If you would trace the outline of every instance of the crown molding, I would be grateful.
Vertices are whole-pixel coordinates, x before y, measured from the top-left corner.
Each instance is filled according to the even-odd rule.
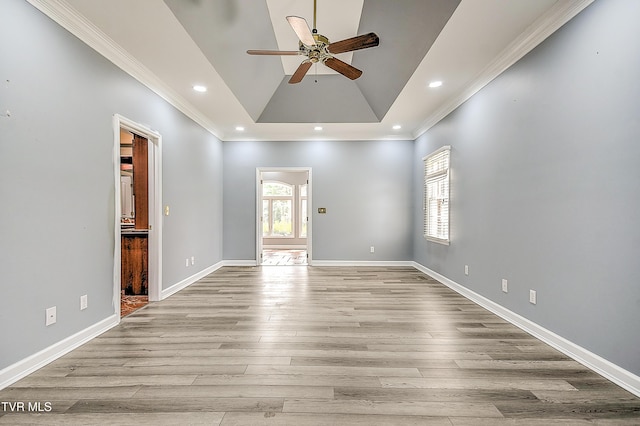
[[[203,115],[191,104],[167,85],[151,71],[126,51],[97,27],[78,12],[64,0],[26,0],[33,6],[125,72],[130,75],[221,140],[224,134],[208,118]]]
[[[227,137],[216,125],[189,102],[171,88],[135,58],[72,7],[64,0],[26,0],[33,6],[127,73],[221,140]],[[415,140],[470,98],[593,2],[595,0],[559,0],[549,10],[535,21],[515,40],[510,44],[454,97],[425,119],[410,135]]]
[[[559,0],[545,13],[535,21],[517,38],[512,42],[491,62],[457,95],[432,114],[412,133],[415,140],[457,108],[537,46],[593,2],[595,0]]]

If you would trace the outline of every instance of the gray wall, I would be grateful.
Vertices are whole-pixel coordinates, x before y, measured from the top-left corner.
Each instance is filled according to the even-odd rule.
[[[366,142],[311,141],[305,142],[223,142],[224,174],[224,260],[255,260],[256,231],[255,227],[256,167],[312,167],[312,255],[314,260],[381,261],[409,260],[412,256],[412,209],[412,177],[410,168],[413,149],[413,141],[374,141]],[[327,214],[317,214],[317,207],[326,207]],[[377,248],[372,255],[368,249],[373,245]]]
[[[11,110],[11,117],[0,117],[0,306],[0,370],[114,314],[113,295],[114,216],[115,212],[112,116],[117,113],[157,130],[163,135],[164,203],[171,205],[171,215],[164,221],[164,289],[222,259],[222,143],[24,1],[0,1],[0,39],[7,41],[0,44],[0,111]],[[45,328],[45,308],[57,306],[57,323]],[[89,308],[79,311],[79,297],[88,294]],[[183,261],[188,256],[196,256],[196,265],[186,269]]]
[[[640,230],[636,220],[640,205],[640,139],[640,29],[633,19],[640,15],[640,3],[623,0],[596,1],[566,26],[417,141],[341,142],[228,142],[224,144],[23,1],[0,1],[0,70],[0,113],[10,109],[11,117],[0,116],[0,316],[0,369],[27,357],[113,314],[114,193],[112,116],[114,112],[158,130],[163,136],[163,203],[171,207],[171,215],[164,218],[164,289],[223,259],[255,260],[255,167],[311,167],[313,183],[313,252],[315,260],[414,260],[636,374],[640,374],[640,350],[636,337],[640,324]],[[426,242],[422,237],[422,157],[445,143],[452,145],[452,243],[448,247]],[[44,327],[44,309],[58,306],[58,324]],[[89,309],[80,312],[78,307],[80,294],[89,294]],[[528,304],[528,289],[538,290],[538,305]],[[500,292],[500,278],[509,279],[509,294]],[[184,267],[184,258],[196,256],[196,267]],[[317,207],[327,207],[327,215],[317,215]],[[470,276],[463,273],[465,263],[470,266]]]
[[[608,0],[595,2],[519,62],[416,141],[414,160],[415,200],[422,199],[421,157],[444,144],[452,145],[451,245],[447,247],[421,239],[422,213],[419,203],[414,206],[414,260],[636,374],[640,374],[640,347],[637,333],[640,328],[640,234],[637,215],[640,210],[640,44],[640,1]],[[529,288],[537,290],[538,305],[528,303]],[[501,293],[501,278],[509,279],[509,294]],[[464,276],[464,265],[469,264],[470,276]]]

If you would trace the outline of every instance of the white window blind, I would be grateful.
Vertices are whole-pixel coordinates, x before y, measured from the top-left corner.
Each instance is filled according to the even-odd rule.
[[[447,244],[449,243],[449,176],[450,154],[450,146],[444,146],[431,154],[423,158],[424,164],[424,237],[429,240]]]

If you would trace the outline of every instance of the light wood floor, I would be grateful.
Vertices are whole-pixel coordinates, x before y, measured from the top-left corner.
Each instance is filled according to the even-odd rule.
[[[0,392],[0,401],[51,403],[51,412],[35,413],[0,411],[0,424],[56,424],[357,425],[535,425],[566,424],[640,425],[640,399],[627,392],[414,269],[406,268],[269,267],[225,267],[164,301],[153,303],[123,319],[121,325]]]
[[[303,250],[265,249],[262,253],[262,265],[266,266],[270,266],[277,265],[275,266],[294,265],[307,265],[307,251]]]

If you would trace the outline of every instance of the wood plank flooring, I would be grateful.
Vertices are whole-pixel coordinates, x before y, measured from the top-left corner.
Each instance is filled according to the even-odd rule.
[[[264,249],[262,252],[262,265],[266,266],[268,265],[272,266],[299,265],[307,265],[307,250],[291,249]]]
[[[224,267],[162,302],[152,303],[123,319],[117,327],[0,392],[0,401],[25,404],[24,411],[11,411],[9,405],[0,406],[0,424],[144,424],[263,425],[584,425],[640,425],[640,399],[414,269],[399,267],[268,267]],[[28,411],[35,408],[38,402],[42,412]]]

